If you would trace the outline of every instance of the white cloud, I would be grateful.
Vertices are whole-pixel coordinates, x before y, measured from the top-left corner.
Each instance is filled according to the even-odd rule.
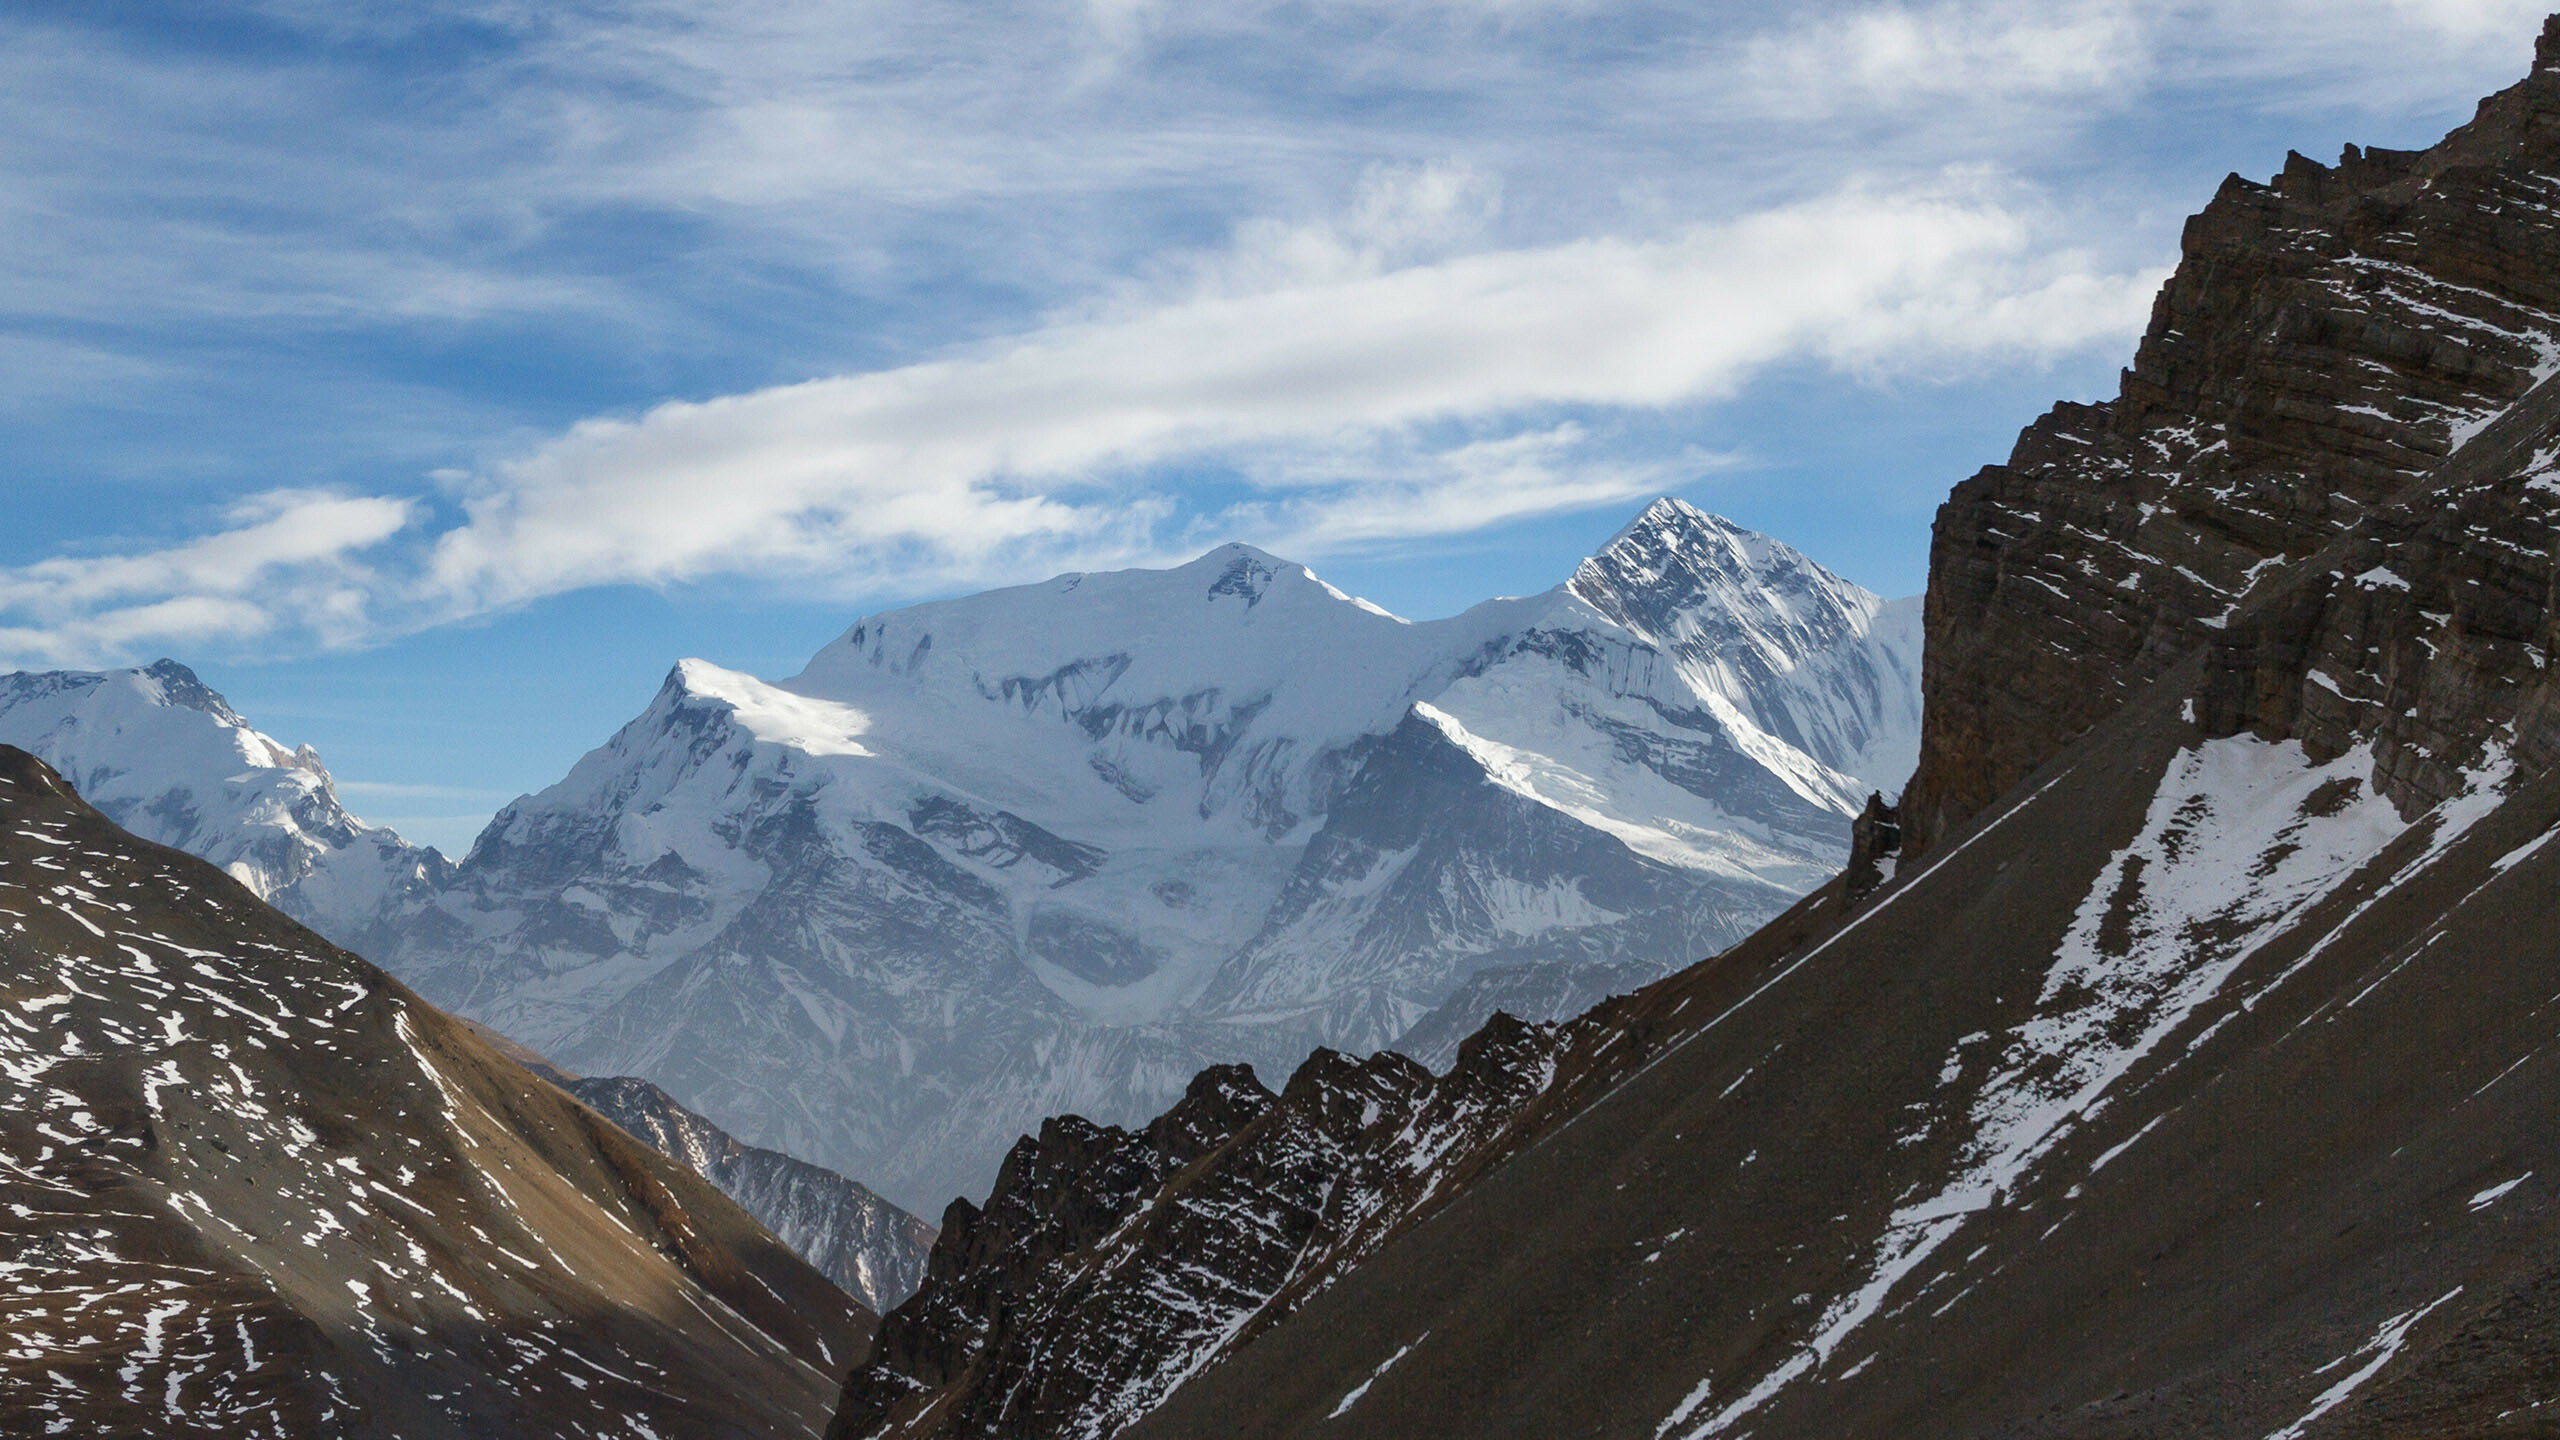
[[[241,641],[283,630],[320,643],[347,643],[370,633],[379,578],[354,558],[407,528],[417,513],[409,500],[276,490],[238,503],[222,514],[224,529],[174,545],[122,554],[58,557],[0,571],[0,655],[25,663],[66,664],[130,655],[141,648]]]
[[[1630,463],[1595,453],[1583,426],[1571,422],[1433,449],[1416,449],[1388,435],[1334,448],[1305,447],[1244,462],[1246,473],[1270,496],[1229,506],[1193,535],[1194,542],[1242,536],[1288,556],[1316,556],[1391,541],[1463,534],[1538,515],[1584,510],[1659,493],[1728,463],[1723,457],[1689,458],[1676,470],[1662,463]]]
[[[1463,164],[1445,163],[1405,166],[1373,165],[1363,173],[1351,204],[1342,215],[1303,223],[1260,217],[1240,224],[1229,247],[1206,256],[1192,257],[1196,289],[1203,294],[1247,295],[1301,285],[1359,278],[1480,248],[1501,205],[1499,181]],[[1160,304],[1161,296],[1141,295],[1140,306]]]
[[[2277,111],[2337,107],[2374,111],[2467,112],[2478,97],[2520,79],[2549,6],[2542,0],[2191,0],[2179,13],[2154,20],[2155,40],[2171,73],[2190,86],[2250,86],[2264,108]]]
[[[436,598],[465,612],[607,581],[665,582],[723,573],[817,572],[886,552],[956,575],[1016,562],[1024,550],[1130,544],[1151,518],[1129,477],[1172,462],[1286,445],[1319,447],[1441,422],[1491,422],[1550,407],[1655,408],[1726,396],[1764,367],[1796,360],[1919,373],[1985,359],[2052,354],[2137,333],[2160,275],[2096,273],[2085,255],[2039,251],[2032,221],[1987,185],[1958,183],[1916,192],[1852,191],[1654,240],[1595,239],[1398,266],[1335,260],[1272,267],[1264,288],[1208,287],[1158,305],[1063,322],[952,358],[590,421],[489,475],[464,502],[469,522],[439,538],[428,582]],[[1479,484],[1528,473],[1513,467],[1480,471]],[[1349,533],[1338,520],[1311,525],[1309,535]],[[1292,249],[1258,232],[1258,253]]]
[[[401,535],[418,511],[402,500],[278,491],[237,509],[217,534],[140,554],[59,559],[0,573],[0,616],[38,619],[0,643],[56,657],[268,634],[286,626],[323,644],[481,613],[587,585],[729,579],[906,591],[1153,558],[1238,533],[1305,555],[1619,501],[1679,478],[1609,454],[1569,415],[1658,410],[1726,397],[1770,366],[1812,363],[1846,372],[1926,375],[2122,342],[2139,329],[2157,274],[2106,272],[2082,252],[2053,248],[2026,196],[1976,175],[1898,191],[1866,187],[1649,239],[1593,238],[1544,247],[1464,250],[1493,200],[1464,170],[1377,172],[1341,219],[1301,227],[1245,226],[1231,250],[1179,267],[1151,303],[1129,291],[1011,338],[922,363],[592,419],[457,484],[462,520],[363,567],[355,558]],[[1249,493],[1214,509],[1185,499],[1182,468],[1233,474]]]
[[[2137,81],[2151,60],[2139,8],[2127,0],[2065,0],[2031,4],[2007,0],[1941,0],[1924,6],[1895,3],[1822,15],[1756,38],[1744,48],[1744,84],[1759,104],[1776,113],[1811,116],[1849,108],[1975,107],[2019,100],[2067,101],[2080,109]]]
[[[0,333],[0,410],[77,402],[103,390],[136,388],[160,377],[163,368],[146,360],[87,344],[42,336]]]
[[[2490,39],[2505,45],[2535,34],[2551,8],[2545,0],[2381,0],[2380,9],[2407,24],[2461,39]]]
[[[1812,13],[1751,38],[1740,47],[1736,95],[1748,109],[1797,121],[1869,113],[1898,114],[1996,145],[2079,129],[2106,112],[2164,90],[2249,84],[2263,108],[2465,106],[2484,89],[2512,82],[2550,5],[2543,0],[2048,0],[1889,0]]]

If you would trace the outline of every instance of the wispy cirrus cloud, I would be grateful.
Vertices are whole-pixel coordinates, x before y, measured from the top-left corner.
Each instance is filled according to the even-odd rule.
[[[212,532],[177,544],[115,553],[58,557],[0,572],[0,651],[30,662],[63,664],[129,654],[137,647],[243,641],[288,632],[300,643],[349,643],[370,633],[384,586],[358,558],[411,525],[417,508],[406,499],[273,490],[226,507]]]
[[[65,662],[208,644],[254,653],[359,643],[595,585],[732,582],[862,598],[1160,557],[1235,534],[1311,557],[1613,502],[1682,478],[1618,433],[1629,418],[1712,412],[1765,376],[1813,370],[1854,383],[2035,367],[2127,344],[2195,194],[2148,188],[2197,164],[2114,123],[2134,108],[2211,93],[2217,118],[2473,93],[2513,78],[2540,7],[2524,0],[1893,0],[1777,7],[1640,0],[1321,0],[1191,7],[1139,0],[844,5],[831,0],[433,0],[392,8],[242,0],[238,43],[191,48],[166,27],[0,16],[0,416],[63,415],[54,468],[125,465],[133,486],[196,475],[194,538],[116,547],[113,515],[0,573],[0,657]],[[191,468],[115,457],[158,422]]]
[[[462,503],[468,519],[436,539],[427,589],[465,613],[598,582],[668,582],[758,569],[820,573],[878,553],[907,569],[957,582],[1100,550],[1133,551],[1181,509],[1143,487],[1158,466],[1286,445],[1324,447],[1457,421],[1485,425],[1556,407],[1659,408],[1726,396],[1764,367],[1795,361],[1908,372],[2123,339],[2139,327],[2158,273],[2102,273],[2082,254],[2038,250],[2033,225],[1987,186],[1959,184],[1917,192],[1840,194],[1650,241],[1594,240],[1383,267],[1334,232],[1302,242],[1256,231],[1252,251],[1315,258],[1213,267],[1219,282],[1154,305],[1067,320],[943,359],[590,421],[485,475]],[[1530,512],[1506,487],[1555,508],[1621,497],[1644,482],[1579,485],[1555,478],[1573,467],[1553,428],[1533,451],[1486,450],[1474,439],[1435,458],[1472,487],[1477,525]],[[1459,530],[1454,507],[1413,504],[1354,473],[1319,481],[1299,467],[1262,476],[1296,492],[1284,508],[1301,534],[1345,538],[1363,527],[1325,509],[1364,512],[1372,534],[1401,513]],[[1356,233],[1398,229],[1372,197]],[[1416,184],[1445,192],[1447,177],[1424,174]],[[1276,515],[1268,504],[1224,518]]]
[[[1962,105],[1968,109],[2021,102],[2086,104],[2136,85],[2154,61],[2141,7],[2119,0],[2052,0],[2038,4],[1991,0],[1943,0],[1927,5],[1887,4],[1814,14],[1785,28],[1756,35],[1745,44],[1743,71],[1749,100],[1772,113],[1809,118],[1851,109]]]
[[[1661,469],[1608,454],[1572,416],[1656,410],[1722,398],[1774,365],[1917,374],[2122,340],[2138,328],[2158,274],[2106,270],[2085,253],[2045,245],[2029,198],[1978,175],[1893,191],[1864,187],[1647,240],[1595,239],[1520,249],[1467,249],[1488,203],[1464,174],[1429,169],[1374,176],[1340,219],[1309,227],[1245,226],[1235,246],[1174,269],[1152,299],[1126,291],[1017,335],[910,364],[588,420],[458,482],[454,519],[414,534],[372,568],[351,560],[408,532],[418,510],[398,498],[269,495],[202,542],[136,555],[49,562],[0,575],[0,610],[43,615],[50,653],[133,644],[164,622],[170,643],[302,623],[321,644],[486,613],[582,586],[784,576],[851,589],[932,587],[1146,558],[1244,531],[1308,555],[1618,501],[1665,483]],[[1247,493],[1206,507],[1184,495],[1180,467],[1219,468]]]

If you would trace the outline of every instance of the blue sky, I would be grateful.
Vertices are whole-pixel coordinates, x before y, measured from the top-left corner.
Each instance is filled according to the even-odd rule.
[[[317,743],[358,811],[457,850],[496,803],[549,782],[638,708],[679,655],[779,676],[868,609],[1062,571],[1170,561],[1246,538],[1416,617],[1554,584],[1651,494],[1671,492],[1780,536],[1879,591],[1917,591],[1934,504],[2052,400],[2109,394],[2188,215],[2227,171],[2271,175],[2288,149],[2425,145],[2525,69],[2541,5],[2500,0],[1979,0],[1791,5],[1533,0],[1311,0],[1202,6],[1132,0],[191,3],[23,0],[0,21],[0,377],[0,666],[93,666],[179,656],[279,739]]]

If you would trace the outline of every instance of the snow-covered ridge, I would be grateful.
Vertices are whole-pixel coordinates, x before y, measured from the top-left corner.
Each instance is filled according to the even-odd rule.
[[[344,809],[319,755],[307,745],[291,750],[253,727],[183,665],[166,658],[146,667],[103,672],[22,672],[0,676],[0,741],[28,750],[54,766],[87,800],[131,832],[212,861],[269,902],[346,942],[397,901],[441,882],[451,868],[437,851],[411,846],[390,829],[366,825]]]
[[[1879,600],[1788,547],[1666,498],[1553,590],[1414,623],[1346,595],[1299,564],[1238,544],[1170,569],[1075,575],[864,617],[791,677],[769,682],[694,660],[678,664],[648,708],[551,788],[503,810],[452,883],[385,925],[390,963],[432,996],[588,1072],[645,1075],[744,1139],[829,1165],[924,1213],[981,1184],[1013,1137],[1052,1112],[1131,1121],[1156,1112],[1204,1065],[1242,1060],[1285,1074],[1317,1043],[1361,1054],[1388,1045],[1489,966],[1660,974],[1732,942],[1836,869],[1866,793],[1896,790],[1916,755],[1917,604]],[[1512,991],[1574,996],[1579,986],[1545,982]]]

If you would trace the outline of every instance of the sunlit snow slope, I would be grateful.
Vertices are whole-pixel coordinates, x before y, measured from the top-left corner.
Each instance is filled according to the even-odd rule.
[[[1081,575],[866,618],[780,683],[684,661],[648,710],[552,788],[502,811],[443,893],[400,914],[389,961],[431,996],[587,1071],[645,1075],[741,1137],[832,1165],[929,1214],[954,1192],[981,1193],[1006,1145],[1051,1112],[1130,1120],[1161,1108],[1204,1063],[1244,1060],[1283,1074],[1319,1042],[1362,1053],[1391,1043],[1481,972],[1543,977],[1539,991],[1576,1004],[1575,971],[1645,979],[1729,944],[1838,868],[1857,807],[1908,773],[1917,739],[1917,602],[1881,602],[1782,545],[1666,499],[1553,591],[1418,625],[1397,619],[1260,550],[1230,545],[1174,570]]]

